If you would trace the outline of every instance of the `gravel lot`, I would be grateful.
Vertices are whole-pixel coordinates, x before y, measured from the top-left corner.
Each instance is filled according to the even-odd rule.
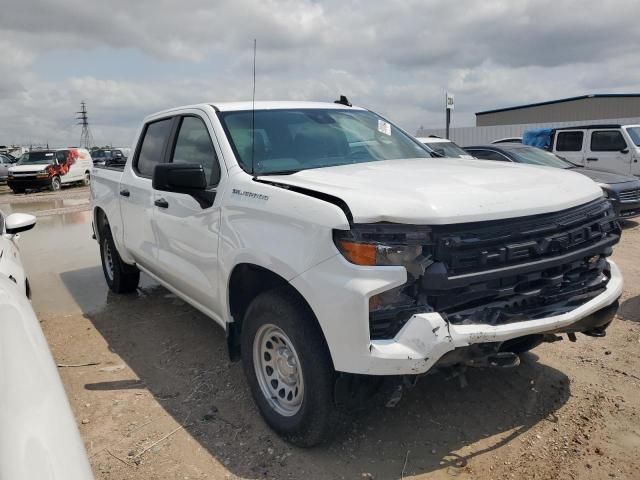
[[[21,236],[23,255],[34,291],[33,303],[57,363],[93,365],[59,368],[97,479],[216,479],[237,478],[374,479],[506,478],[593,479],[616,478],[637,479],[640,463],[640,224],[629,221],[614,256],[625,276],[626,285],[619,317],[603,340],[579,335],[577,343],[563,342],[545,344],[523,357],[522,366],[511,370],[471,370],[467,388],[461,388],[458,381],[436,374],[422,379],[395,409],[387,409],[374,397],[332,443],[312,450],[296,449],[283,442],[265,426],[252,402],[239,364],[228,363],[223,330],[160,286],[145,278],[137,295],[116,297],[108,292],[102,276],[97,244],[92,241],[87,188],[70,188],[58,193],[13,195],[0,188],[0,210],[32,212],[39,216],[36,229]]]

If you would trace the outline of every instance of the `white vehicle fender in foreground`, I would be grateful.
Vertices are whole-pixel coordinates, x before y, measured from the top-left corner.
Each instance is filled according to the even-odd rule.
[[[233,269],[240,264],[247,263],[262,267],[289,281],[307,270],[338,253],[332,239],[333,229],[348,229],[349,225],[345,212],[335,204],[301,193],[250,179],[242,175],[237,175],[232,178],[223,203],[220,246],[221,290],[226,291]]]
[[[0,478],[10,480],[89,480],[94,478],[64,389],[38,320],[24,293],[11,281],[0,274],[0,427]]]

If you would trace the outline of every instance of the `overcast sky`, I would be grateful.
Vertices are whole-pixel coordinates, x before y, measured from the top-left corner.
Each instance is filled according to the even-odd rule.
[[[172,106],[207,101],[250,100],[253,38],[258,40],[256,99],[333,100],[343,93],[358,105],[374,109],[413,133],[420,127],[443,127],[444,91],[454,92],[456,101],[452,126],[474,125],[476,111],[589,93],[640,92],[640,57],[638,53],[640,1],[491,0],[477,1],[358,0],[180,0],[3,0],[0,10],[0,143],[48,142],[59,146],[78,144],[80,133],[73,116],[83,98],[87,102],[95,143],[130,144],[137,125],[145,115]]]

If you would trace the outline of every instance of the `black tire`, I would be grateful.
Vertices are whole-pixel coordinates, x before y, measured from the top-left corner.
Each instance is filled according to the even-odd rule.
[[[60,177],[56,176],[54,176],[51,181],[50,190],[55,192],[60,190],[62,187]]]
[[[81,183],[84,186],[89,186],[91,182],[90,172],[85,172],[83,179]]]
[[[17,188],[12,188],[13,193],[16,194],[21,194],[25,192],[25,189]]]
[[[503,343],[500,350],[504,352],[511,352],[519,355],[529,351],[535,348],[543,343],[543,336],[534,334],[509,340]]]
[[[241,351],[244,370],[254,399],[266,423],[287,441],[301,447],[310,447],[318,444],[329,438],[337,425],[340,416],[334,401],[335,374],[328,349],[314,315],[307,306],[294,292],[283,290],[275,290],[262,293],[253,300],[246,312],[241,331]],[[303,393],[298,412],[282,415],[272,403],[281,401],[275,396],[265,393],[259,379],[257,371],[261,366],[254,366],[254,341],[259,346],[261,337],[259,332],[274,326],[281,330],[292,344],[303,381],[300,387]],[[273,387],[273,378],[280,378],[278,372],[273,372],[269,382]],[[268,375],[266,367],[262,378]],[[279,370],[277,360],[273,364]]]
[[[111,291],[119,294],[130,293],[135,292],[139,283],[140,273],[136,267],[123,262],[117,251],[110,229],[106,226],[102,231],[100,237],[100,249],[103,271],[107,283]]]

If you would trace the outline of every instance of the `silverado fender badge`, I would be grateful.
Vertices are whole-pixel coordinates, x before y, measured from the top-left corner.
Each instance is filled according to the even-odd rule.
[[[232,190],[232,194],[247,198],[255,199],[259,200],[268,201],[269,197],[268,195],[260,194],[252,192],[240,190],[235,188]]]

